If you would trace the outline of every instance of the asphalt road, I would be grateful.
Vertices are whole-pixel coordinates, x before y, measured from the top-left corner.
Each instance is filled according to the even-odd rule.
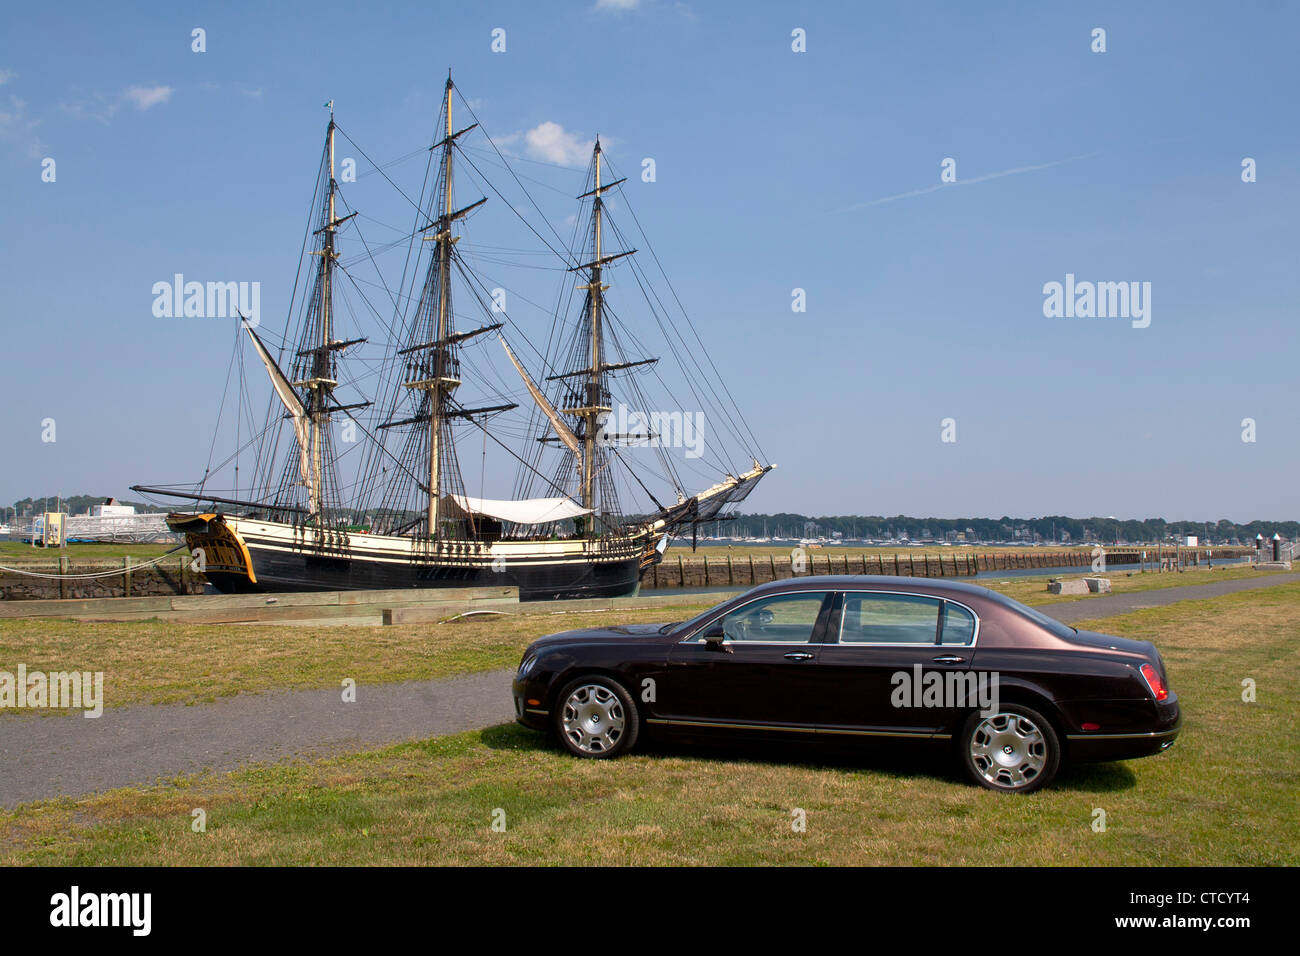
[[[497,725],[515,719],[509,689],[513,671],[505,670],[448,679],[357,687],[355,703],[344,703],[339,689],[246,694],[205,705],[144,705],[105,710],[101,717],[5,715],[0,718],[0,808],[62,795],[74,797],[131,784],[145,785],[186,773],[232,770],[245,763],[361,750],[411,739],[423,739]],[[1300,572],[1119,595],[1108,595],[1041,608],[1064,623],[1121,614],[1139,609],[1271,586],[1300,579]]]
[[[1198,600],[1300,580],[1300,572],[1280,574],[1271,572],[1261,574],[1259,578],[1232,579],[1205,584],[1120,594],[1110,594],[1087,598],[1074,602],[1043,606],[1037,609],[1065,623],[1124,614],[1151,607],[1162,606],[1188,600]]]

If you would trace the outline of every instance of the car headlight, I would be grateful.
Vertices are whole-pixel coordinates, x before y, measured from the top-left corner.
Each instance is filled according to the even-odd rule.
[[[527,676],[527,675],[535,665],[538,659],[538,654],[533,654],[525,657],[521,663],[516,677],[521,679]]]

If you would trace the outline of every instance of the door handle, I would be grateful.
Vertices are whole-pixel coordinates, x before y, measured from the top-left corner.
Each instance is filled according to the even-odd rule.
[[[965,662],[965,658],[957,655],[942,655],[932,659],[934,663],[947,664],[959,664]]]
[[[805,652],[791,652],[784,655],[785,659],[798,661],[809,660],[815,656],[811,653]]]

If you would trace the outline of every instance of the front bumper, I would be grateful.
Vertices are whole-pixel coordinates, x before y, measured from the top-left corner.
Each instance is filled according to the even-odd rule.
[[[549,711],[545,706],[544,690],[535,682],[516,678],[511,685],[517,723],[535,730],[549,730]]]

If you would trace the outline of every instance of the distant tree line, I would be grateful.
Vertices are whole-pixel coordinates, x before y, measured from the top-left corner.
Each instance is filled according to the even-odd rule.
[[[1204,543],[1252,543],[1258,533],[1269,539],[1275,532],[1290,540],[1300,535],[1300,521],[1253,521],[1242,525],[1223,519],[1216,522],[1169,521],[1159,518],[1128,520],[1104,517],[1074,518],[1059,515],[1034,518],[948,518],[903,516],[810,516],[793,513],[770,514],[742,514],[732,520],[708,523],[701,528],[702,533],[728,536],[797,538],[812,537],[877,538],[894,537],[946,539],[950,532],[980,541],[1023,541],[1083,543],[1151,542],[1158,543],[1194,534]]]
[[[63,496],[51,495],[44,498],[27,498],[14,502],[12,507],[19,517],[35,515],[60,508],[65,514],[86,514],[92,506],[105,503],[110,496],[104,495],[81,495]],[[122,505],[133,505],[138,513],[166,512],[173,509],[163,506],[150,505],[118,498],[118,503]]]

